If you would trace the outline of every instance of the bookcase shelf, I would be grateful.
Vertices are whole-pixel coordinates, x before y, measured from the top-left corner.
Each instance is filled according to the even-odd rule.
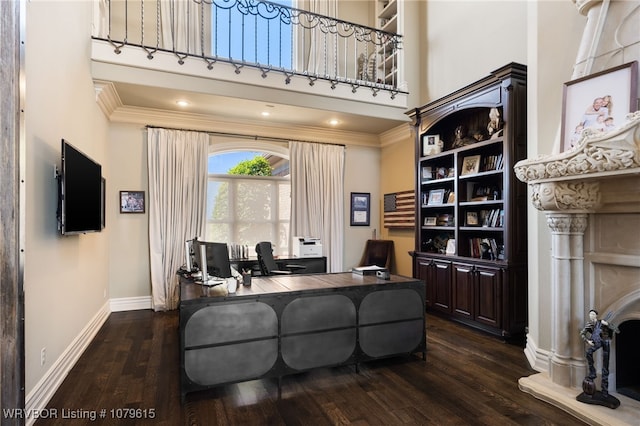
[[[526,186],[515,178],[513,167],[517,161],[526,158],[526,66],[512,63],[493,72],[490,76],[410,112],[416,131],[416,196],[420,201],[416,228],[413,275],[426,282],[426,307],[452,319],[506,338],[523,333],[526,326],[527,292],[527,203]],[[433,141],[439,141],[439,149],[431,150]]]

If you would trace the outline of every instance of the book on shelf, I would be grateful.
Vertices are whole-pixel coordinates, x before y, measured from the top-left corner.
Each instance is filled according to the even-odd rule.
[[[496,208],[497,209],[484,209],[479,211],[478,216],[478,223],[483,227],[502,227],[503,225],[504,210]]]
[[[501,170],[503,163],[503,156],[501,152],[501,154],[484,156],[482,162],[481,171],[488,171]]]
[[[469,238],[470,253],[471,257],[489,260],[494,260],[499,259],[499,246],[494,238]],[[504,259],[504,253],[503,256]]]

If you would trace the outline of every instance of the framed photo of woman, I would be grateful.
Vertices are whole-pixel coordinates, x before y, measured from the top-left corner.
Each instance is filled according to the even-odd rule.
[[[582,138],[584,130],[589,129],[604,132],[614,130],[624,124],[626,115],[638,108],[636,97],[638,80],[638,62],[634,61],[577,79],[564,84],[563,93],[563,109],[561,127],[561,151],[566,151],[574,147]]]

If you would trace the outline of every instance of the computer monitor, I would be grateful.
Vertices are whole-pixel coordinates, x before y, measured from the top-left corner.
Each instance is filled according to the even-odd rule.
[[[196,238],[189,240],[185,241],[185,270],[190,273],[190,272],[194,271],[194,254],[195,256],[194,249],[194,242],[198,240]]]
[[[225,243],[198,241],[194,241],[194,244],[197,244],[195,248],[195,254],[198,265],[204,274],[203,266],[206,265],[207,272],[209,276],[221,278],[227,278],[232,276],[229,258],[229,253],[227,244]],[[205,258],[202,258],[202,252],[204,246]]]

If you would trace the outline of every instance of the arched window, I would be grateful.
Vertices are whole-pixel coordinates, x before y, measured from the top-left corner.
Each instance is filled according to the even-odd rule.
[[[276,255],[289,255],[291,200],[291,188],[289,176],[289,161],[288,148],[247,141],[242,143],[234,142],[213,143],[209,156],[209,171],[206,212],[207,222],[205,240],[216,241],[249,246],[251,255],[258,241],[272,241]],[[228,174],[229,170],[233,168],[243,161],[252,160],[259,156],[268,162],[273,174],[269,176],[240,175]]]

